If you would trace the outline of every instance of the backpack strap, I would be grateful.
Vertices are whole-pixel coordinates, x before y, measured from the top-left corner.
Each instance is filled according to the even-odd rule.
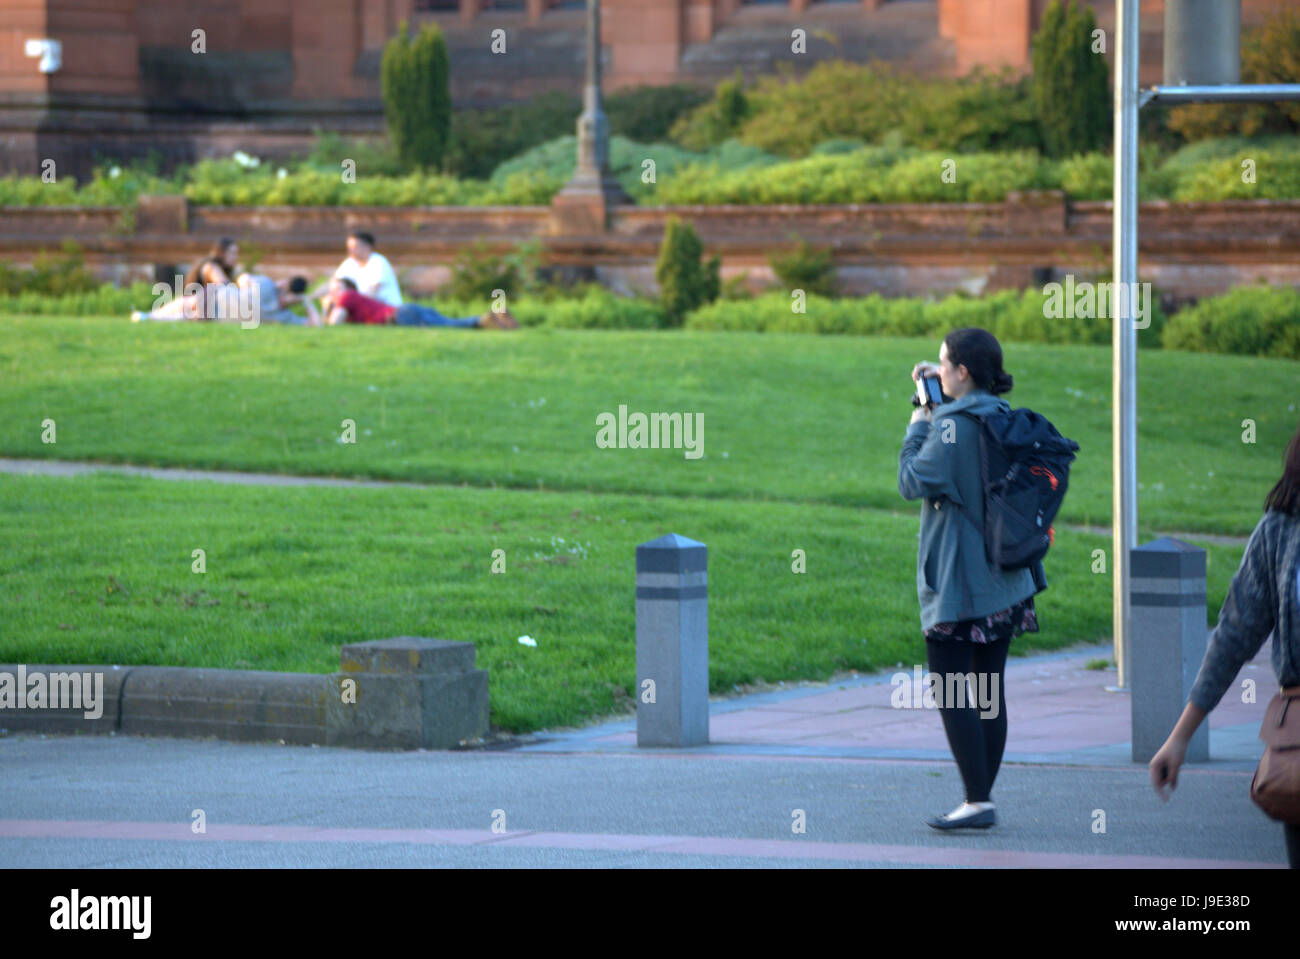
[[[986,453],[983,434],[983,417],[968,410],[954,410],[954,414],[964,415],[975,421],[978,432],[981,469],[980,482],[980,495],[983,496],[984,471],[984,465],[986,461]],[[970,514],[964,506],[949,499],[949,501],[979,534],[981,541],[985,543],[986,561],[988,558],[988,550],[983,529],[975,523]]]

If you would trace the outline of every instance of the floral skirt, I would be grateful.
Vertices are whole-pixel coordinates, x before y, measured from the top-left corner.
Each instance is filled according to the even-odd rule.
[[[984,617],[953,622],[941,622],[924,632],[925,639],[939,641],[962,641],[980,644],[997,642],[1017,636],[1025,632],[1039,632],[1032,595],[1025,600],[1008,608]]]

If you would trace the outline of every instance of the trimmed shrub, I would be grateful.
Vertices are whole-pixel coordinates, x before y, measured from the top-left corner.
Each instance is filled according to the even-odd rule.
[[[805,240],[799,239],[794,249],[784,253],[774,253],[769,258],[769,263],[778,279],[788,291],[802,289],[805,293],[828,297],[835,296],[837,281],[836,271],[831,251],[814,247]]]
[[[1072,0],[1051,0],[1043,15],[1040,27],[1033,40],[1033,94],[1044,147],[1049,156],[1062,157],[1101,149],[1107,142],[1110,120],[1108,69],[1104,56],[1094,52],[1092,35],[1097,26],[1092,10]]]
[[[667,221],[655,272],[656,279],[660,287],[660,303],[669,326],[681,326],[686,314],[702,305],[717,299],[720,288],[720,257],[714,256],[706,263],[701,262],[703,247],[692,227],[673,215]]]
[[[426,24],[412,41],[407,24],[404,20],[398,31],[385,46],[381,63],[381,84],[386,121],[394,147],[405,164],[422,169],[435,169],[441,166],[449,141],[451,114],[447,50],[444,37],[436,25]]]

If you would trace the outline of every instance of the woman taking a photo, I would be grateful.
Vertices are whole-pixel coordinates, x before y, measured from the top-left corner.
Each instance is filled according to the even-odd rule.
[[[1209,712],[1215,708],[1243,665],[1254,657],[1272,632],[1271,664],[1280,689],[1300,686],[1300,426],[1286,449],[1283,474],[1264,500],[1264,514],[1253,531],[1230,587],[1184,710],[1166,742],[1149,762],[1150,778],[1157,793],[1164,800],[1175,787],[1191,737]],[[1300,870],[1300,822],[1284,822],[1284,835],[1290,868]],[[1291,699],[1290,709],[1300,708],[1300,699]]]
[[[917,567],[917,591],[930,671],[943,679],[935,692],[945,732],[963,781],[966,800],[949,813],[926,821],[936,829],[989,828],[997,822],[991,791],[1002,760],[1007,730],[1003,673],[1011,639],[1025,631],[1038,632],[1033,596],[1047,586],[1041,564],[1006,572],[988,563],[984,540],[984,504],[980,468],[979,423],[967,416],[951,415],[963,410],[982,415],[1011,407],[997,395],[1010,391],[1014,380],[1003,369],[1000,343],[986,329],[968,328],[949,332],[940,349],[938,366],[920,362],[912,371],[913,380],[937,374],[944,395],[941,406],[917,408],[908,427],[899,460],[899,491],[905,500],[923,499]],[[977,686],[956,703],[946,701],[943,692],[965,687],[964,675],[974,672],[981,688],[997,694],[986,710],[973,700]]]

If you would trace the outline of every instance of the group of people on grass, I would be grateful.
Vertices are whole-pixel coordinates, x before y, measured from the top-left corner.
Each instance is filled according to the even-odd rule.
[[[519,323],[506,311],[489,311],[477,316],[450,318],[427,306],[404,302],[395,272],[389,260],[375,249],[374,236],[358,229],[347,237],[347,256],[328,280],[308,294],[308,280],[302,276],[276,281],[263,274],[238,271],[238,245],[231,238],[222,238],[184,277],[184,293],[148,311],[133,311],[132,322],[150,321],[217,320],[314,326],[348,323],[374,325],[431,326],[489,329],[515,329]],[[301,304],[306,316],[294,312],[291,307]]]

